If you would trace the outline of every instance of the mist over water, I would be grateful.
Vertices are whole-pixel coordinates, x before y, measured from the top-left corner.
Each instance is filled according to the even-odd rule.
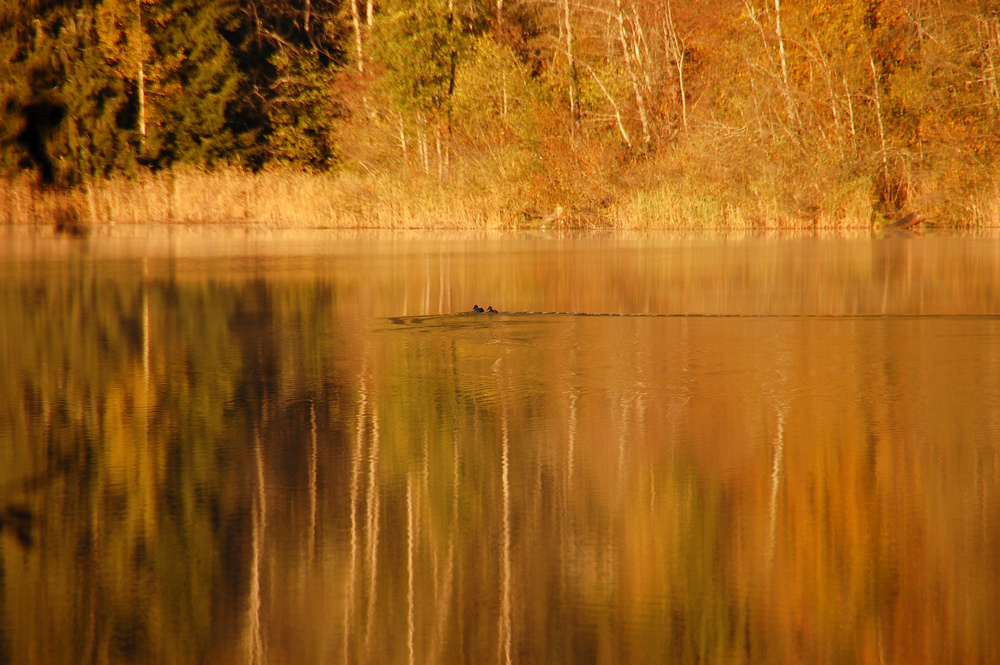
[[[1000,657],[1000,287],[1000,237],[932,235],[920,238],[633,234],[593,235],[307,233],[255,234],[184,231],[86,240],[0,236],[0,660],[14,663],[91,662],[260,663],[998,662]],[[499,314],[471,314],[473,304],[499,309]]]

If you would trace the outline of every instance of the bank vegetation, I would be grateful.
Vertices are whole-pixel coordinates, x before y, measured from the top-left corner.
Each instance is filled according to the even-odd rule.
[[[249,0],[0,0],[0,170],[1,223],[53,223],[66,230],[104,223],[234,223],[281,227],[805,227],[870,226],[916,211],[928,223],[969,226],[994,225],[1000,213],[997,173],[1000,139],[1000,8],[978,0],[590,0],[382,0],[278,0],[260,5]]]

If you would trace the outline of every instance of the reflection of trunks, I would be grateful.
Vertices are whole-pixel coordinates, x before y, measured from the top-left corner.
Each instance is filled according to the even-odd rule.
[[[1000,662],[998,541],[1000,408],[1000,262],[996,232],[898,242],[838,234],[579,234],[556,241],[541,235],[300,231],[249,235],[241,228],[129,228],[107,226],[84,242],[0,234],[0,604],[0,660],[17,663],[134,662],[459,663],[510,662],[855,661]],[[485,317],[469,311],[468,302],[496,302],[505,310]]]

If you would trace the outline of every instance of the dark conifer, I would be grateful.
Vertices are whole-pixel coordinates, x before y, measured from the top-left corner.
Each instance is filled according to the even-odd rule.
[[[44,100],[30,103],[19,110],[22,121],[22,130],[16,135],[16,140],[24,149],[31,165],[39,170],[39,180],[42,185],[51,185],[55,183],[55,167],[49,154],[47,142],[53,131],[62,121],[65,114],[65,108],[60,104]]]

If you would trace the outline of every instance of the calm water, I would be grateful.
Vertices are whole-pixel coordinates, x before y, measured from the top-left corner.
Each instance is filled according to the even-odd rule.
[[[117,237],[57,240],[7,233],[0,244],[0,663],[83,663],[997,663],[1000,656],[1000,238],[608,235],[261,234],[124,230]],[[467,315],[473,303],[519,314]]]

